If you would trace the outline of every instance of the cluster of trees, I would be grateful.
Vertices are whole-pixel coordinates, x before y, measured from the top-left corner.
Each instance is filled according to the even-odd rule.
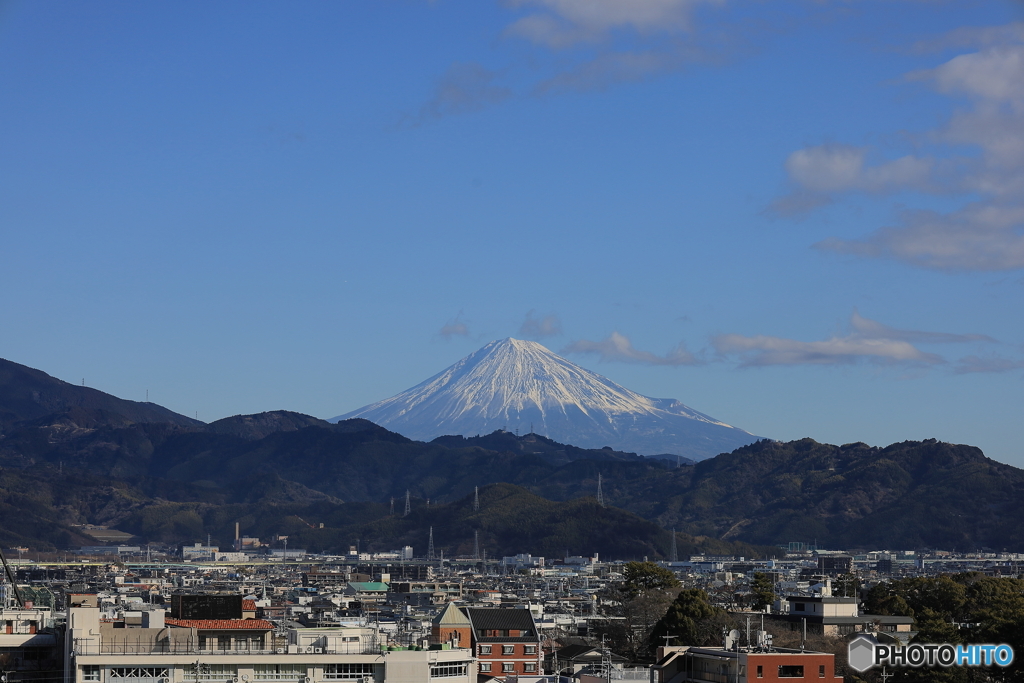
[[[865,600],[865,610],[871,614],[910,616],[914,618],[915,642],[963,644],[1009,644],[1017,654],[1014,663],[1005,669],[953,667],[949,669],[900,669],[900,680],[945,683],[969,683],[994,680],[1011,682],[1024,681],[1024,579],[993,577],[971,572],[947,576],[910,578],[879,584],[869,591]],[[868,675],[862,680],[875,680]]]

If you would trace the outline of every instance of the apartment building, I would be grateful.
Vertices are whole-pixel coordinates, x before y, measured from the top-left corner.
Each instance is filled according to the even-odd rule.
[[[383,647],[374,628],[286,629],[282,638],[274,636],[272,623],[259,619],[210,620],[165,618],[161,610],[144,611],[141,628],[127,628],[124,624],[103,622],[95,597],[76,595],[69,608],[67,636],[65,642],[65,683],[336,683],[341,680],[362,683],[475,683],[477,674],[471,649],[406,650]]]

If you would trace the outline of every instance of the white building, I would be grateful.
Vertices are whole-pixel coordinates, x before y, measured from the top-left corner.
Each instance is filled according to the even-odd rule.
[[[77,596],[69,608],[65,660],[65,683],[331,683],[357,680],[361,683],[476,683],[476,664],[471,649],[391,650],[381,647],[376,630],[365,628],[289,629],[284,639],[273,638],[274,625],[261,619],[191,620],[165,619],[162,611],[144,612],[141,628],[118,628],[102,621],[94,596]]]

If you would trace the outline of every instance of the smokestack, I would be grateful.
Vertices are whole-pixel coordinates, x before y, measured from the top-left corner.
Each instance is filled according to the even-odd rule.
[[[240,536],[240,526],[239,522],[236,522],[235,527],[235,539],[236,543],[239,540]]]

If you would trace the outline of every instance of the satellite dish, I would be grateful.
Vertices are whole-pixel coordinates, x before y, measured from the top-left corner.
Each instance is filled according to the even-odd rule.
[[[730,650],[738,643],[740,636],[740,632],[736,629],[730,630],[726,639],[726,644],[725,649]]]

